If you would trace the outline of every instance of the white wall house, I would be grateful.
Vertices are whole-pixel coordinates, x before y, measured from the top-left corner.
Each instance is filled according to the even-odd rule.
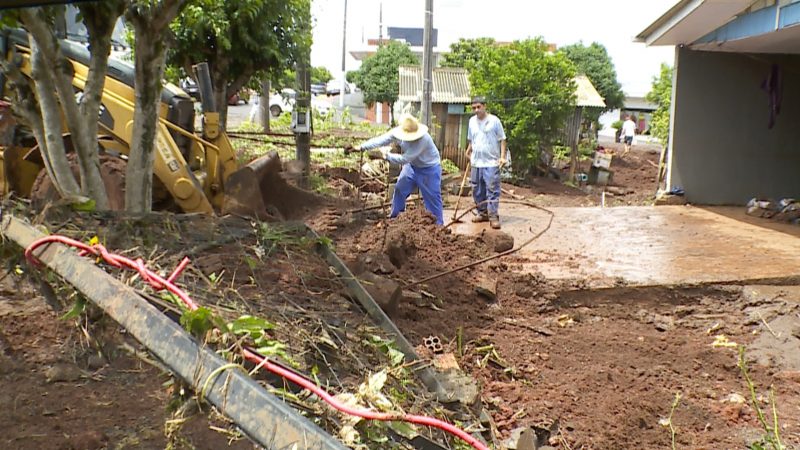
[[[682,187],[689,202],[703,204],[743,204],[753,197],[779,198],[800,196],[800,126],[800,77],[795,76],[800,69],[800,0],[681,0],[636,37],[646,45],[674,45],[676,49],[674,68],[671,125],[667,158],[667,188]]]

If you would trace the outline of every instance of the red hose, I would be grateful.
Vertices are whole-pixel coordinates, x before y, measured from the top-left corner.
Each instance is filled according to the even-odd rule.
[[[243,353],[244,358],[277,375],[310,391],[335,409],[349,415],[369,420],[386,421],[402,421],[437,428],[468,442],[475,450],[489,450],[487,446],[466,432],[444,421],[427,416],[393,413],[384,413],[350,407],[340,402],[327,392],[303,376],[273,363],[254,351],[244,348]],[[50,235],[35,241],[26,248],[25,257],[32,264],[38,267],[42,265],[33,253],[39,247],[46,244],[56,242],[79,249],[82,256],[90,254],[101,258],[114,267],[134,270],[157,291],[165,289],[174,294],[191,310],[195,310],[199,307],[185,292],[173,283],[190,261],[186,256],[167,279],[148,269],[141,258],[134,260],[110,252],[101,244],[90,245],[61,235]]]

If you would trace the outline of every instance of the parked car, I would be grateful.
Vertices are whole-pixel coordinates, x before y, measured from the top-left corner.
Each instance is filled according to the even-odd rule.
[[[278,117],[284,112],[289,112],[293,111],[296,100],[296,90],[289,88],[283,88],[280,93],[271,94],[269,108],[271,117]],[[331,110],[331,104],[323,100],[312,97],[311,102],[311,106],[323,116],[327,116]]]
[[[324,100],[319,99],[313,96],[311,100],[311,105],[313,109],[317,111],[321,116],[327,116],[330,112],[332,108],[331,104]]]
[[[330,96],[333,95],[339,95],[341,90],[342,84],[341,80],[332,80],[327,83],[326,88],[326,94]],[[352,90],[349,83],[345,82],[345,94],[350,94]]]
[[[184,91],[196,101],[201,101],[201,97],[199,87],[192,78],[186,77],[188,78],[181,79],[179,84],[182,90]]]
[[[311,84],[310,89],[310,90],[313,95],[318,95],[325,94],[327,88],[325,83],[314,83],[316,84]]]

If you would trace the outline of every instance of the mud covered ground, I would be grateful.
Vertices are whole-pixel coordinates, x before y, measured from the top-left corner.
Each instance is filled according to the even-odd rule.
[[[614,449],[671,448],[670,429],[661,424],[668,417],[676,394],[682,395],[673,415],[677,448],[712,449],[746,448],[762,436],[755,409],[746,400],[750,395],[739,366],[737,347],[713,347],[716,338],[747,346],[771,332],[765,321],[795,316],[799,305],[779,298],[746,299],[740,286],[625,288],[594,290],[576,280],[554,283],[537,274],[521,272],[522,258],[511,257],[424,284],[413,289],[434,295],[402,302],[393,318],[413,344],[421,344],[425,337],[436,336],[448,344],[445,350],[458,355],[458,363],[482,383],[482,399],[504,436],[519,426],[559,424],[560,435],[553,441],[565,449]],[[357,234],[346,228],[336,234],[338,253],[376,260],[375,255],[402,244],[410,258],[400,267],[387,276],[403,281],[417,280],[493,252],[488,237],[454,235],[432,225],[427,214],[414,209],[385,226],[380,219],[357,226]],[[761,407],[769,412],[768,387],[774,386],[784,443],[791,449],[800,445],[800,389],[797,368],[779,358],[768,361],[756,354],[745,354]],[[491,301],[478,292],[481,277],[497,281],[497,300]],[[459,330],[463,330],[462,347],[457,346]]]
[[[345,291],[332,270],[309,250],[314,244],[295,228],[228,218],[162,215],[144,222],[110,217],[50,218],[49,230],[87,241],[95,235],[110,248],[141,257],[167,274],[184,254],[194,260],[180,280],[200,302],[228,320],[247,314],[264,318],[277,326],[268,336],[283,345],[281,356],[337,393],[355,392],[371,373],[391,368],[385,392],[404,411],[441,414],[477,430],[497,449],[522,426],[547,430],[545,442],[559,449],[673,449],[670,416],[677,449],[757,449],[766,434],[739,364],[738,345],[743,345],[756,403],[771,425],[770,386],[774,391],[780,434],[785,448],[800,448],[800,330],[796,327],[800,302],[780,291],[758,296],[741,285],[718,285],[596,289],[583,279],[547,280],[526,257],[512,255],[404,289],[402,298],[392,309],[391,318],[423,357],[434,358],[424,338],[438,337],[457,364],[481,385],[480,406],[486,412],[480,425],[472,414],[451,414],[431,400],[417,380],[393,366],[387,340]],[[0,380],[11,388],[0,393],[0,428],[3,448],[228,448],[252,448],[228,422],[207,409],[196,415],[192,400],[162,370],[124,349],[140,347],[112,323],[89,311],[75,319],[59,319],[75,302],[71,292],[57,289],[57,313],[16,270],[19,254],[5,256],[7,273],[0,303]],[[436,226],[415,203],[397,219],[385,221],[381,208],[358,212],[359,202],[315,209],[305,220],[333,240],[329,243],[351,266],[403,285],[493,255],[504,245],[503,236],[490,231],[462,236]],[[618,194],[606,197],[606,205],[648,203],[654,190],[658,153],[635,150],[611,163]],[[531,187],[504,186],[538,205],[589,206],[600,204],[601,190],[569,187],[552,180],[536,179]],[[341,200],[365,192],[381,196],[381,182],[358,186],[357,171],[325,169],[328,194]],[[335,435],[341,431],[342,419],[303,395],[283,397]],[[133,284],[145,297],[169,312],[176,306],[129,275],[110,270],[111,275]],[[390,448],[384,428],[361,429],[366,448]],[[456,448],[452,441],[432,435],[444,448]],[[52,369],[66,370],[54,379]]]

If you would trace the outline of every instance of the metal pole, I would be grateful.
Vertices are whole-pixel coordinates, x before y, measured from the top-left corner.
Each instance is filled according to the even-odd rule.
[[[310,73],[308,60],[305,56],[302,60],[297,63],[296,72],[296,80],[298,88],[296,100],[296,114],[301,115],[310,110]],[[303,167],[303,175],[301,183],[305,186],[308,176],[310,164],[310,132],[296,132],[296,159],[302,163]],[[309,122],[313,114],[309,114]],[[309,129],[312,123],[309,123]]]
[[[432,92],[432,38],[433,18],[432,14],[433,4],[433,0],[426,0],[425,13],[425,23],[423,39],[423,88],[422,111],[422,119],[424,124],[430,128],[432,120],[431,107],[432,100],[431,96]]]
[[[206,388],[205,398],[231,420],[258,444],[266,448],[275,449],[294,448],[328,450],[346,450],[345,446],[278,398],[268,392],[257,382],[241,371],[232,368],[210,348],[200,344],[167,316],[148,303],[131,288],[105,272],[90,259],[79,256],[71,249],[59,244],[49,244],[35,251],[37,258],[97,305],[160,360],[177,376],[198,392]],[[24,248],[44,235],[8,213],[0,225],[0,235],[13,241]]]
[[[347,0],[344,0],[344,7],[343,30],[342,57],[341,70],[341,84],[339,98],[339,104],[340,108],[344,108],[344,98],[346,87],[346,41],[347,19]]]

